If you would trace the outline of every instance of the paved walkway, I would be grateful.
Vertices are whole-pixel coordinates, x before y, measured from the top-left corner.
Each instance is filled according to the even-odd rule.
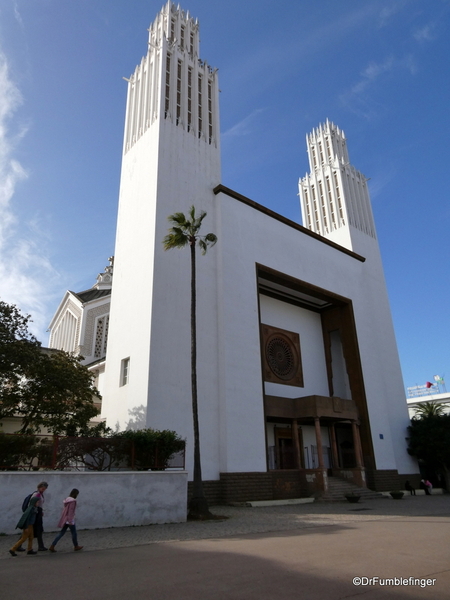
[[[54,598],[61,600],[77,596],[91,600],[123,598],[148,598],[152,600],[228,599],[257,600],[316,598],[338,599],[364,595],[365,600],[415,598],[450,599],[450,495],[407,497],[399,501],[388,499],[367,500],[354,505],[342,503],[249,508],[241,507],[214,507],[213,512],[228,517],[224,521],[196,522],[101,530],[79,531],[79,541],[85,548],[81,553],[72,553],[69,531],[60,543],[57,554],[41,553],[35,557],[23,555],[13,558],[6,552],[17,536],[0,536],[0,587],[2,600],[24,600],[31,594],[35,600]],[[353,577],[372,578],[372,584],[363,579],[360,586],[352,584]],[[382,584],[373,577],[393,578],[393,583]],[[418,579],[415,585],[404,582],[411,577]],[[48,544],[52,536],[48,534],[45,538]],[[433,584],[427,584],[426,579],[435,580]]]

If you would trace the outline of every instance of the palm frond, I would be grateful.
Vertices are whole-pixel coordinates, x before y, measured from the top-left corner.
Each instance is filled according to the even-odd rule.
[[[212,246],[216,244],[217,240],[218,239],[216,235],[212,233],[209,233],[204,236],[206,241]]]
[[[214,246],[217,241],[217,237],[215,234],[209,233],[206,235],[198,238],[198,244],[201,250],[203,255],[205,255],[209,246]]]
[[[163,240],[164,249],[181,248],[197,242],[203,254],[206,253],[208,246],[213,246],[217,241],[217,236],[211,232],[204,236],[199,236],[199,232],[203,220],[207,215],[206,211],[201,211],[197,216],[195,207],[191,205],[186,217],[185,213],[177,212],[169,216],[168,221],[173,225]]]
[[[169,222],[175,224],[175,225],[184,226],[186,225],[186,217],[183,212],[178,212],[169,216],[168,219]]]
[[[164,237],[163,242],[164,250],[167,250],[175,248],[184,248],[189,242],[189,237],[183,233],[181,229],[175,227],[168,231],[170,232]]]

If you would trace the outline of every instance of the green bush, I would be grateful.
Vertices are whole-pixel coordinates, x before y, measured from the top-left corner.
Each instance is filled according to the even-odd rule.
[[[185,442],[175,431],[167,430],[156,430],[149,428],[150,429],[132,430],[119,433],[117,436],[130,442],[130,450],[129,455],[133,464],[131,466],[138,470],[155,469],[165,469],[171,457],[178,452],[182,451],[185,446]]]
[[[148,470],[146,469],[162,470],[166,468],[171,457],[185,448],[185,442],[176,432],[168,430],[159,431],[151,429],[144,429],[113,434],[111,430],[103,432],[104,436],[100,437],[87,435],[79,437],[52,437],[16,434],[0,434],[0,470],[36,470],[40,468],[49,468],[57,470],[71,469],[105,471],[120,469]],[[93,429],[94,434],[99,433]]]
[[[38,448],[39,440],[36,436],[16,435],[8,435],[0,432],[0,470],[29,470],[34,459],[36,459],[38,454]]]

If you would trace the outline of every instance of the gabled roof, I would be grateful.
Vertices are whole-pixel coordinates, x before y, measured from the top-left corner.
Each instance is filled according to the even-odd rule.
[[[111,289],[101,289],[91,288],[91,289],[77,293],[71,291],[70,293],[80,300],[83,304],[97,299],[111,295]]]

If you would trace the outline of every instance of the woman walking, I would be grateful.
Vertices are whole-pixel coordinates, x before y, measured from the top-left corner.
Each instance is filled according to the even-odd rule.
[[[38,551],[46,551],[47,549],[44,544],[43,539],[43,535],[44,531],[43,526],[43,519],[44,513],[43,509],[44,503],[44,493],[48,487],[48,482],[42,482],[37,486],[37,490],[32,497],[38,497],[38,501],[36,505],[38,510],[34,524],[34,536],[38,541]]]
[[[75,552],[80,550],[84,547],[78,545],[77,534],[75,523],[75,515],[78,493],[79,495],[79,490],[73,489],[68,497],[63,502],[64,508],[57,526],[62,528],[59,534],[58,534],[49,548],[50,552],[56,552],[55,547],[59,541],[65,534],[68,528],[70,529]]]
[[[47,551],[43,541],[43,535],[44,531],[43,526],[43,519],[44,513],[43,509],[44,503],[44,493],[48,487],[48,483],[44,481],[39,483],[35,492],[29,496],[30,499],[37,497],[37,502],[35,505],[37,512],[33,526],[34,533],[34,537],[38,539],[38,551]],[[21,546],[15,550],[20,552],[24,551],[24,548]],[[29,506],[29,502],[27,507]]]
[[[38,511],[37,504],[41,496],[32,496],[28,505],[16,527],[17,528],[23,529],[23,535],[13,547],[8,551],[13,557],[17,556],[16,551],[21,545],[21,544],[27,540],[28,542],[27,555],[35,555],[38,553],[32,549],[34,534],[34,525]]]

